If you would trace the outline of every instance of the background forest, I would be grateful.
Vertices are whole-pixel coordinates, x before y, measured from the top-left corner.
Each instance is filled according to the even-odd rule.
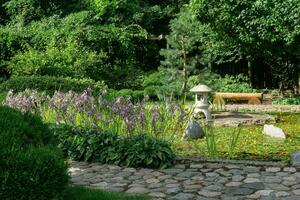
[[[146,94],[152,97],[179,96],[196,84],[205,83],[217,91],[248,92],[257,89],[269,89],[290,90],[297,94],[299,90],[299,80],[300,4],[298,0],[274,0],[270,1],[256,0],[104,0],[0,0],[0,81],[11,80],[3,90],[13,86],[17,89],[37,85],[47,91],[52,83],[63,82],[70,86],[75,82],[80,84],[91,83],[107,85],[110,90],[118,93],[129,94],[138,98]]]

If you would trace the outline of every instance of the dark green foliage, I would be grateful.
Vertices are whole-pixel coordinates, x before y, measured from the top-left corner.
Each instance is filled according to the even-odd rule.
[[[39,199],[50,200],[55,198],[59,199],[68,183],[67,167],[63,160],[60,152],[52,144],[52,135],[47,126],[37,117],[29,113],[24,114],[11,108],[5,107],[0,107],[0,184],[0,199],[13,200],[32,200]]]
[[[12,89],[16,92],[20,92],[26,89],[34,89],[38,91],[45,92],[51,95],[57,90],[64,92],[68,92],[70,90],[77,92],[81,92],[89,87],[94,91],[93,94],[99,94],[103,92],[106,88],[103,82],[96,82],[92,80],[88,79],[77,79],[57,77],[45,76],[19,76],[17,77],[12,77],[7,81],[0,85],[0,91],[4,92]]]
[[[181,76],[178,72],[178,70],[168,69],[160,69],[156,72],[154,72],[148,75],[145,79],[143,83],[144,90],[146,95],[147,95],[151,98],[154,98],[163,99],[167,97],[179,97],[181,94],[181,88],[183,81]]]
[[[0,148],[0,197],[1,199],[10,200],[34,200],[39,199],[50,200],[56,198],[60,198],[62,193],[66,187],[68,182],[67,167],[56,148],[52,147],[30,147],[26,150],[22,149],[16,145],[9,145],[1,143]],[[0,136],[1,141],[8,139],[9,136],[5,137]]]
[[[126,166],[135,167],[166,168],[170,166],[174,163],[175,155],[167,142],[153,138],[147,135],[134,135],[126,137],[109,133],[99,132],[101,131],[80,128],[76,130],[66,126],[61,126],[59,127],[54,127],[53,130],[59,141],[59,148],[61,148],[65,155],[73,159],[81,161],[81,160],[88,161],[98,161],[103,163],[107,163]]]
[[[40,118],[29,113],[22,114],[18,111],[8,107],[0,106],[0,131],[1,129],[0,135],[7,135],[7,138],[12,138],[12,140],[20,146],[23,147],[31,145],[37,146],[41,146],[50,144],[54,141],[52,140],[53,136],[50,131],[47,125],[43,123]]]
[[[298,45],[300,36],[300,26],[299,15],[300,5],[298,0],[285,1],[279,0],[262,1],[244,0],[192,0],[191,7],[199,22],[206,25],[213,32],[214,37],[205,37],[210,42],[207,46],[211,51],[213,62],[223,63],[244,61],[248,62],[248,72],[250,77],[255,78],[256,75],[252,71],[261,66],[250,63],[262,63],[270,71],[266,74],[272,74],[272,81],[279,80],[281,87],[299,89],[299,63],[300,57]],[[267,73],[260,70],[259,73]]]

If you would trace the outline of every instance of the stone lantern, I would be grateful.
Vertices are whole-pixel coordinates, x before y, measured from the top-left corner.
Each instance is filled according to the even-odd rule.
[[[189,91],[195,93],[195,105],[194,114],[196,114],[200,112],[204,113],[205,116],[207,120],[211,120],[211,114],[208,108],[209,108],[208,98],[208,94],[213,91],[212,90],[212,89],[205,85],[198,85],[194,87]]]

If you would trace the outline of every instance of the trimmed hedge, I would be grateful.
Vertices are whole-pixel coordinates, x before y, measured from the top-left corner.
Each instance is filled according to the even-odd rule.
[[[93,90],[93,94],[97,95],[101,93],[106,89],[106,85],[102,82],[96,82],[90,79],[77,79],[60,77],[44,76],[15,76],[0,85],[0,92],[5,92],[12,89],[16,92],[20,92],[26,89],[33,89],[41,92],[45,92],[50,95],[53,95],[56,90],[62,91],[63,92],[67,92],[71,90],[75,92],[81,92],[89,87]]]
[[[67,167],[59,150],[52,143],[53,136],[47,126],[38,118],[29,113],[23,114],[20,112],[10,108],[1,106],[0,109],[0,189],[0,199],[11,200],[32,200],[41,199],[45,200],[58,199],[62,196],[63,192],[67,188],[68,180]]]
[[[67,157],[79,161],[94,161],[131,167],[165,168],[170,167],[174,163],[175,155],[171,148],[170,144],[168,142],[154,138],[146,134],[135,135],[131,135],[127,137],[123,137],[119,135],[98,131],[93,129],[81,128],[74,129],[65,125],[52,128],[59,142],[59,146]]]

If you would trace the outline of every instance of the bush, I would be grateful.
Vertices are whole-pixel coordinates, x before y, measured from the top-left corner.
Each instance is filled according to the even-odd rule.
[[[52,199],[59,198],[66,187],[68,182],[67,167],[65,164],[56,148],[52,147],[30,147],[25,150],[5,144],[0,146],[1,151],[0,154],[0,184],[1,182],[0,191],[0,199],[13,200],[21,200]],[[0,136],[1,139],[7,139],[2,137]]]
[[[77,92],[81,92],[89,87],[95,92],[92,93],[97,94],[102,93],[107,88],[103,82],[96,82],[90,79],[77,79],[57,77],[47,76],[17,76],[19,77],[14,76],[7,81],[0,85],[0,91],[3,92],[13,89],[15,93],[16,92],[20,92],[26,89],[32,89],[43,92],[45,91],[47,94],[52,95],[54,94],[55,90],[60,90],[58,91],[66,92],[70,90]]]
[[[13,200],[55,199],[60,197],[68,182],[67,167],[63,160],[60,152],[52,144],[52,134],[46,125],[38,118],[29,113],[24,114],[8,107],[0,107],[0,193],[0,199]]]
[[[273,104],[278,105],[300,105],[300,98],[292,97],[288,97],[290,98],[277,99],[272,101]]]
[[[167,97],[177,97],[181,95],[181,90],[182,84],[183,82],[180,74],[176,70],[160,68],[158,71],[150,74],[146,77],[143,83],[144,90],[146,95],[147,95],[151,98],[158,98],[162,100],[163,99]]]
[[[124,156],[122,160],[121,164],[128,166],[138,167],[161,168],[165,168],[169,167],[174,163],[175,155],[172,150],[169,143],[165,141],[156,139],[145,134],[133,136],[127,138],[123,140],[122,144],[119,148]]]
[[[13,138],[15,143],[17,143],[22,147],[30,145],[39,146],[47,145],[52,143],[53,136],[50,131],[47,125],[43,123],[41,119],[29,113],[22,114],[18,111],[8,107],[0,106],[0,131],[1,129],[0,136],[5,134],[9,135],[9,137]]]
[[[139,135],[133,135],[126,137],[119,136],[115,134],[101,132],[91,129],[85,129],[81,128],[75,129],[65,126],[58,127],[53,127],[55,134],[59,141],[59,146],[67,156],[75,160],[82,161],[100,161],[98,162],[120,165],[131,167],[167,168],[173,164],[175,156],[170,146],[167,142],[153,138],[145,134]]]

